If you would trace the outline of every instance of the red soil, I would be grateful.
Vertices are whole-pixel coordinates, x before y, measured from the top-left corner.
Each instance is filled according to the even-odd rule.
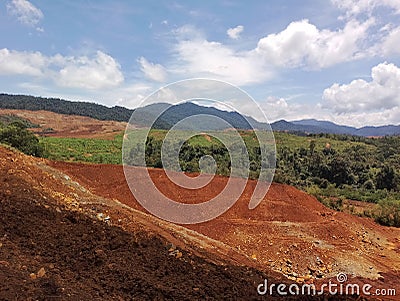
[[[376,224],[373,220],[333,211],[325,207],[313,197],[291,186],[273,183],[266,197],[255,210],[248,210],[248,202],[256,182],[249,181],[243,194],[233,207],[219,217],[211,221],[194,225],[185,225],[185,227],[227,244],[253,261],[255,265],[262,269],[272,269],[294,280],[323,282],[340,272],[359,277],[352,280],[372,283],[375,287],[394,288],[400,291],[399,279],[400,273],[400,229],[384,227]],[[49,162],[50,165],[63,171],[97,195],[117,200],[135,209],[144,210],[131,193],[125,179],[122,166],[112,165],[96,165],[56,162]],[[217,176],[206,188],[193,194],[192,190],[180,189],[168,180],[162,170],[151,169],[150,173],[160,190],[175,200],[192,203],[206,201],[223,189],[228,179]]]

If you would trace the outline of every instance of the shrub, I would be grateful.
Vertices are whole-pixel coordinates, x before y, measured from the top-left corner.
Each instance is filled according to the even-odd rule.
[[[32,133],[26,129],[25,125],[19,122],[14,122],[9,125],[5,127],[0,128],[0,142],[11,146],[29,155],[39,156],[43,156],[43,149],[39,142],[38,138]]]
[[[396,200],[388,198],[381,200],[378,204],[378,208],[375,213],[375,220],[379,223],[383,225],[388,226],[400,227],[400,200]]]

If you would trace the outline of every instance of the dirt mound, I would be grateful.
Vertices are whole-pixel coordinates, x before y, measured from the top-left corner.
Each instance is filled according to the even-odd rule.
[[[395,288],[400,291],[398,280],[400,268],[400,229],[384,227],[376,224],[371,219],[361,218],[327,209],[313,197],[290,186],[279,184],[273,184],[266,197],[256,209],[248,210],[248,202],[255,185],[255,181],[249,181],[243,194],[233,207],[221,216],[206,223],[185,226],[211,238],[222,242],[243,254],[260,269],[271,269],[284,275],[291,280],[301,282],[309,280],[322,283],[334,277],[339,273],[345,273],[351,277],[357,277],[378,287]],[[51,165],[62,170],[96,194],[109,198],[116,199],[136,209],[143,210],[132,195],[126,183],[122,166],[108,165],[94,165],[56,162],[52,162]],[[156,185],[168,195],[173,195],[174,199],[191,203],[208,200],[225,186],[227,179],[222,177],[215,177],[209,187],[194,194],[191,190],[179,189],[168,181],[163,170],[151,169],[150,174],[156,181]]]
[[[12,114],[28,120],[34,124],[38,124],[41,128],[35,128],[31,130],[38,134],[46,136],[57,137],[91,138],[102,138],[111,139],[118,133],[120,133],[125,130],[126,123],[113,121],[102,121],[88,117],[83,116],[59,114],[47,111],[12,110],[10,109],[0,109],[0,114]]]

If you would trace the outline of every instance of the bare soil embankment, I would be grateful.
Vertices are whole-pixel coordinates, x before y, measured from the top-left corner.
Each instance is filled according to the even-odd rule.
[[[126,124],[125,122],[110,121],[103,121],[84,116],[60,114],[47,111],[12,110],[10,109],[0,109],[0,114],[5,115],[10,114],[18,116],[28,120],[34,124],[40,125],[40,127],[31,129],[36,134],[52,137],[86,138],[93,138],[112,139],[115,135],[120,133],[125,130]]]
[[[353,282],[370,283],[377,288],[395,288],[400,291],[399,281],[400,273],[400,229],[381,226],[375,223],[372,219],[362,218],[328,209],[311,196],[291,186],[273,183],[265,198],[255,210],[248,210],[248,203],[255,185],[255,181],[249,181],[244,192],[234,206],[220,217],[206,223],[185,226],[229,246],[249,259],[260,269],[271,269],[284,275],[289,279],[300,283],[307,282],[323,283],[335,278],[338,273],[346,273]],[[110,165],[95,165],[55,162],[49,164],[66,173],[96,194],[119,201],[135,209],[144,210],[132,195],[126,182],[122,166]],[[197,203],[209,200],[225,187],[228,178],[217,177],[204,189],[194,192],[189,189],[181,189],[169,181],[163,170],[151,169],[149,171],[157,187],[169,197],[187,203]]]

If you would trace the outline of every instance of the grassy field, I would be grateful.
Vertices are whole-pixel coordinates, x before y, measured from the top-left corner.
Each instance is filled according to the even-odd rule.
[[[121,133],[112,140],[81,138],[65,138],[43,137],[39,139],[44,148],[47,158],[60,161],[76,161],[83,162],[98,163],[121,164],[121,151],[123,134]]]

